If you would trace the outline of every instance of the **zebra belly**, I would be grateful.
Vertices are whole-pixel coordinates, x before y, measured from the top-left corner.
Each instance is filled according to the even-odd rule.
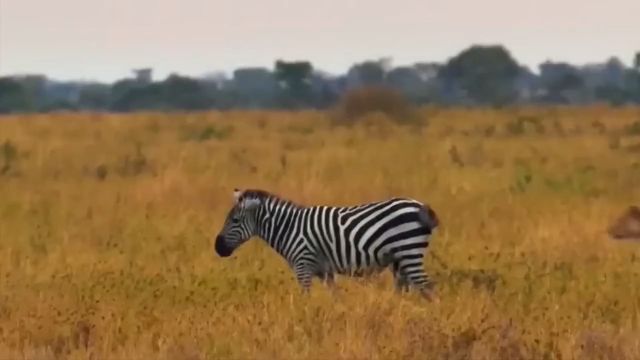
[[[381,273],[387,267],[375,266],[369,266],[369,267],[354,269],[347,271],[342,272],[341,274],[353,277],[369,277]]]
[[[380,263],[374,262],[368,264],[363,263],[358,266],[353,264],[345,269],[341,269],[337,272],[342,275],[350,276],[355,277],[367,277],[371,276],[376,275],[384,271],[391,263],[390,257],[386,257],[379,262]]]

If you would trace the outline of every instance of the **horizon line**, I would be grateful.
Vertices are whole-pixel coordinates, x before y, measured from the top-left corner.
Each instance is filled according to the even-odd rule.
[[[390,59],[391,63],[390,69],[414,66],[418,64],[444,64],[450,59],[457,55],[453,55],[443,61],[431,60],[417,60],[403,63],[393,64],[393,57],[389,56],[384,56],[372,57],[352,62],[351,65],[340,71],[328,71],[321,67],[316,66],[312,60],[302,59],[285,59],[280,57],[274,58],[270,65],[257,64],[253,65],[242,64],[232,68],[214,69],[206,71],[202,71],[197,74],[178,70],[160,71],[152,66],[130,66],[128,72],[124,75],[106,80],[95,77],[59,77],[51,76],[45,72],[29,71],[6,73],[0,70],[0,77],[14,77],[43,76],[48,80],[58,82],[87,83],[113,83],[130,78],[134,71],[142,69],[151,69],[153,73],[153,80],[165,79],[171,75],[178,75],[192,78],[201,79],[217,75],[222,75],[230,79],[233,78],[233,74],[236,70],[245,69],[264,69],[272,71],[276,62],[280,60],[288,62],[307,61],[312,64],[314,73],[319,73],[326,75],[330,78],[336,78],[347,74],[352,66],[369,61],[379,61],[383,59]],[[602,65],[611,60],[616,59],[622,63],[626,68],[633,68],[633,61],[627,61],[616,55],[610,55],[605,57],[600,61],[584,61],[579,63],[562,60],[555,60],[551,57],[547,57],[544,61],[539,62],[534,65],[518,62],[517,58],[511,53],[512,58],[517,62],[519,66],[528,70],[536,75],[540,74],[539,67],[546,63],[565,63],[580,68],[588,66]],[[165,74],[159,77],[158,74]]]

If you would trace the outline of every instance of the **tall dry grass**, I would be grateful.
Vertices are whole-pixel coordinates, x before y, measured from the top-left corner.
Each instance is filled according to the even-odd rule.
[[[312,112],[292,113],[242,112],[195,114],[146,114],[130,115],[66,114],[0,118],[0,358],[57,359],[324,359],[545,359],[637,359],[640,353],[640,248],[635,244],[608,240],[606,233],[608,222],[630,203],[640,201],[639,109],[590,107],[581,109],[423,110],[425,126],[400,127],[380,117],[350,128],[332,126],[325,114]],[[336,295],[316,282],[309,297],[302,296],[291,272],[277,255],[257,239],[247,244],[232,257],[222,260],[214,254],[212,241],[230,204],[234,187],[260,187],[306,204],[351,204],[399,195],[416,197],[434,206],[442,222],[430,248],[442,262],[429,255],[426,268],[437,282],[441,302],[431,304],[412,294],[396,296],[389,273],[367,280],[339,277]]]

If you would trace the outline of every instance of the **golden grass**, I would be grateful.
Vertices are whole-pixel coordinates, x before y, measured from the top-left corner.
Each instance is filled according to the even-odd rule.
[[[442,359],[529,359],[638,358],[640,353],[640,249],[637,244],[608,240],[605,227],[632,202],[640,203],[640,110],[632,108],[590,108],[579,109],[422,110],[426,123],[401,128],[377,115],[354,127],[334,127],[323,113],[238,112],[195,114],[147,114],[127,115],[65,114],[0,118],[0,358],[40,359],[207,359]],[[426,268],[437,282],[441,302],[429,304],[414,294],[395,295],[389,272],[368,280],[339,277],[336,295],[316,281],[308,298],[301,295],[290,270],[279,256],[258,240],[250,241],[227,260],[216,257],[212,242],[231,203],[233,187],[261,187],[302,203],[345,205],[398,195],[419,198],[434,207],[442,221],[430,248],[444,263],[429,255]]]

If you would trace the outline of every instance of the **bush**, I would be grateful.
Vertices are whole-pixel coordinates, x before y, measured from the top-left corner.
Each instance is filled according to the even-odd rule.
[[[394,89],[382,86],[372,86],[359,88],[346,92],[340,100],[335,111],[335,120],[341,123],[353,123],[360,120],[373,113],[381,113],[393,121],[403,123],[409,123],[413,122],[417,119],[417,115],[413,106],[406,97]]]
[[[636,121],[626,126],[624,131],[629,135],[640,135],[640,121]]]
[[[15,166],[14,166],[17,160],[18,156],[18,151],[16,146],[12,142],[7,140],[0,147],[0,159],[3,159],[0,163],[0,175],[8,174]]]

